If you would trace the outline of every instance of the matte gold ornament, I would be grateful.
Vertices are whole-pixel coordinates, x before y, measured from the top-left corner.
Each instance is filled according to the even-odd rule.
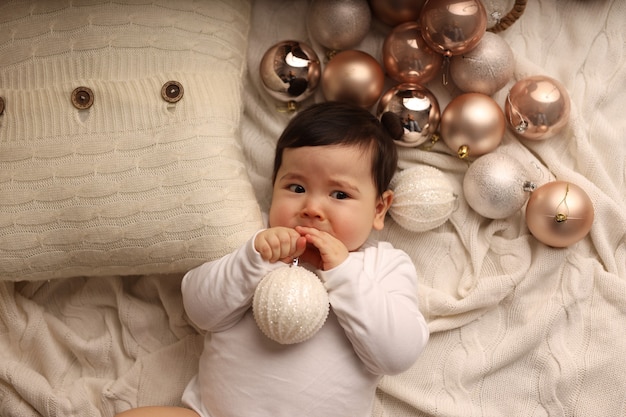
[[[583,239],[589,232],[592,226],[594,218],[594,210],[592,201],[582,188],[572,183],[564,181],[553,181],[545,184],[535,190],[529,198],[526,209],[526,222],[530,231],[537,240],[549,246],[556,247],[567,247]]]
[[[321,65],[318,57],[314,50],[308,45],[299,41],[285,40],[274,45],[268,49],[261,60],[259,69],[262,82],[265,89],[272,97],[282,102],[300,102],[312,95],[318,86],[321,78]]]
[[[470,165],[464,177],[463,184],[464,197],[470,207],[479,214],[484,217],[492,219],[501,219],[509,217],[520,210],[529,198],[529,192],[535,189],[535,185],[528,180],[529,175],[524,167],[517,159],[505,154],[494,152],[479,157]]]
[[[257,286],[253,299],[253,316],[260,330],[269,338],[281,344],[292,344],[302,342],[312,337],[323,325],[329,313],[329,298],[324,286],[315,273],[296,265],[278,267],[266,275]]]
[[[384,23],[390,26],[396,26],[403,23],[417,20],[424,4],[426,0],[395,0],[391,1],[387,0],[370,0],[370,4],[373,14]]]
[[[338,53],[329,61],[322,73],[322,89],[325,99],[329,101],[339,101],[348,102],[366,108],[372,106],[379,98],[384,87],[384,73],[378,61],[366,52],[355,50],[347,50]]]
[[[524,138],[532,140],[542,140],[552,137],[564,129],[569,120],[571,104],[568,92],[560,82],[550,77],[542,75],[536,75],[519,80],[511,89],[505,103],[505,111],[507,123],[516,134]]]
[[[337,51],[352,48],[362,41],[369,31],[371,23],[371,12],[367,0],[312,0],[308,8],[306,19],[308,31],[312,39],[328,49]]]
[[[438,52],[448,57],[468,52],[476,46],[486,31],[487,19],[485,8],[480,0],[427,0],[422,9],[419,21],[423,37],[428,45]]]
[[[437,168],[426,165],[418,165],[406,169],[396,174],[391,183],[390,187],[394,192],[394,199],[389,211],[391,216],[396,223],[405,229],[415,232],[422,232],[436,228],[446,222],[456,207],[456,198],[452,184],[444,174]]]
[[[448,147],[454,151],[461,159],[478,157],[492,151],[498,147],[502,140],[505,130],[504,113],[496,102],[489,96],[478,93],[466,93],[458,96],[448,103],[442,114],[441,120],[440,131],[442,138]]]
[[[442,66],[443,56],[437,53],[426,44],[421,35],[420,29],[417,22],[408,22],[399,25],[393,28],[386,37],[383,46],[383,63],[388,75],[395,80],[399,82],[416,83],[424,84],[433,79],[439,72]]]
[[[450,76],[455,85],[464,92],[476,92],[491,96],[504,87],[513,77],[515,61],[513,52],[507,42],[500,36],[487,31],[475,48],[460,55],[454,56],[450,59]]]
[[[383,94],[378,104],[377,115],[391,132],[395,129],[388,124],[395,123],[400,134],[393,135],[397,145],[405,147],[415,147],[432,139],[440,125],[440,110],[438,102],[433,93],[425,87],[417,84],[404,83],[392,87]]]

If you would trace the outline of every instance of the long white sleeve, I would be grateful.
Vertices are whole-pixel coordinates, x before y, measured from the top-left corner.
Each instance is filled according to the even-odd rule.
[[[404,371],[414,363],[428,341],[429,334],[426,322],[419,310],[417,296],[417,278],[415,268],[408,255],[385,242],[379,242],[377,246],[368,247],[359,252],[352,253],[346,261],[332,270],[320,272],[328,291],[332,308],[357,354],[371,372],[377,374],[394,374]]]

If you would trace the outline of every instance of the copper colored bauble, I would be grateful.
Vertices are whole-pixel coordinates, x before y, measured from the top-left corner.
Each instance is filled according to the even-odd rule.
[[[516,159],[508,155],[494,152],[481,156],[470,165],[464,177],[463,184],[464,197],[469,206],[481,216],[492,219],[504,219],[519,211],[528,200],[529,192],[536,186],[528,180],[529,175],[523,165]]]
[[[422,232],[436,228],[447,221],[456,206],[456,198],[452,184],[444,174],[437,168],[427,165],[417,165],[396,173],[389,187],[394,191],[394,199],[389,211],[390,215],[398,225],[410,231],[417,232]]]
[[[322,89],[325,99],[329,101],[339,101],[348,102],[363,107],[370,107],[378,100],[384,87],[384,73],[378,61],[366,52],[355,50],[347,50],[336,54],[328,63],[322,72]]]
[[[448,103],[442,114],[440,128],[442,138],[448,147],[457,153],[460,158],[471,158],[480,156],[492,151],[501,143],[505,130],[504,113],[496,102],[489,96],[478,93],[466,93],[458,96]]]
[[[511,89],[505,103],[505,111],[507,123],[516,134],[524,138],[532,140],[544,140],[557,134],[568,124],[571,104],[568,92],[560,82],[552,78],[541,75],[536,75],[519,80]]]
[[[306,22],[310,37],[329,50],[342,50],[352,48],[362,41],[369,31],[371,23],[371,12],[367,0],[312,0],[307,11]]]
[[[260,74],[263,86],[270,95],[281,102],[299,102],[310,96],[318,86],[321,76],[321,66],[317,55],[311,47],[304,43],[290,40],[286,40],[278,43],[269,48],[264,55],[260,64]]]
[[[584,238],[591,229],[594,218],[594,210],[592,202],[588,195],[577,185],[564,181],[553,181],[545,184],[535,190],[529,198],[526,209],[526,222],[530,231],[536,239],[549,246],[556,247],[566,247],[575,243]]]
[[[464,92],[477,92],[491,96],[501,89],[512,79],[514,71],[514,55],[508,43],[500,36],[487,31],[475,48],[460,55],[452,57],[450,61],[450,77],[457,87]]]
[[[254,318],[258,326],[267,337],[281,344],[290,344],[302,342],[313,336],[323,325],[329,313],[329,302],[328,295],[324,286],[316,275],[302,267],[293,265],[280,267],[267,274],[258,285],[254,293],[252,309]]]
[[[440,121],[440,110],[437,99],[432,92],[425,87],[415,84],[404,83],[392,87],[383,94],[378,104],[377,115],[391,133],[397,129],[400,133],[396,135],[392,134],[398,146],[415,147],[431,139],[439,127]],[[395,123],[397,127],[390,126],[391,123]]]
[[[383,63],[388,75],[395,80],[399,82],[416,83],[424,84],[433,79],[439,72],[442,65],[443,57],[427,46],[421,35],[418,22],[407,22],[394,27],[389,33],[385,39],[383,46]]]
[[[486,32],[487,18],[485,9],[480,0],[428,0],[424,5],[421,12],[419,21],[423,37],[429,46],[438,52],[446,56],[450,56],[465,53],[474,48]]]
[[[390,26],[396,26],[402,23],[412,21],[416,21],[425,2],[425,0],[395,0],[391,1],[387,0],[370,0],[370,4],[373,14],[384,23]]]

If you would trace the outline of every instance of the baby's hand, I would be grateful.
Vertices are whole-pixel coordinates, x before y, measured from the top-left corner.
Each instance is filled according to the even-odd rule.
[[[306,241],[305,237],[300,235],[297,231],[291,228],[283,227],[272,227],[258,233],[255,238],[254,246],[264,260],[274,263],[280,260],[287,263],[291,263],[294,258],[298,257],[305,251],[306,245]]]
[[[306,238],[306,243],[314,247],[316,251],[307,250],[300,259],[313,265],[323,270],[329,270],[341,264],[348,257],[349,252],[345,244],[327,232],[323,232],[317,229],[308,227],[296,226],[295,231]]]

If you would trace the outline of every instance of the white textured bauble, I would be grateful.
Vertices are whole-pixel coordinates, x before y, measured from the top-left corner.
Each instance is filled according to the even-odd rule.
[[[456,207],[456,197],[451,183],[441,171],[434,167],[426,165],[418,165],[401,171],[395,175],[389,187],[394,191],[394,199],[389,211],[392,218],[402,227],[410,231],[419,232],[427,231],[435,228],[446,222]]]
[[[362,41],[369,31],[371,23],[371,11],[367,0],[312,0],[307,11],[307,27],[311,37],[325,47],[331,50],[343,50],[352,48]]]
[[[278,268],[267,274],[261,281],[257,287],[253,299],[253,315],[260,330],[269,338],[281,344],[292,344],[304,341],[313,336],[323,325],[329,313],[329,299],[325,287],[315,274],[302,267],[292,265]]]
[[[502,219],[510,216],[520,210],[529,197],[529,192],[535,187],[528,179],[528,173],[522,164],[515,158],[501,153],[490,153],[477,158],[469,167],[464,177],[463,186],[464,196],[469,206],[481,216],[492,219]]]
[[[507,42],[500,36],[490,32],[486,32],[475,48],[460,55],[454,56],[450,59],[450,76],[457,87],[464,92],[472,92],[485,94],[491,96],[504,87],[513,78],[515,61],[513,52]]]

